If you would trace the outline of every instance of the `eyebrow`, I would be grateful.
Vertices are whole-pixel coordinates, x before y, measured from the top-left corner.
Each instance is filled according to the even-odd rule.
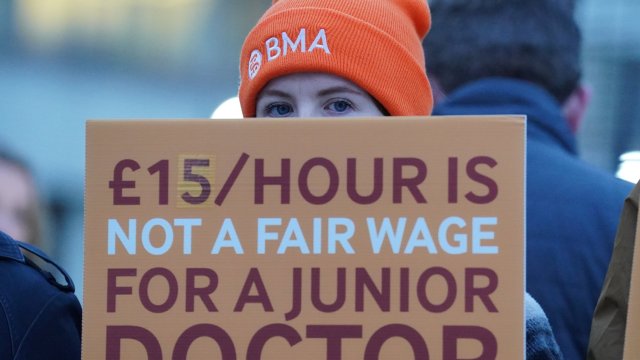
[[[335,86],[327,88],[321,90],[316,94],[319,96],[325,96],[340,92],[346,92],[358,95],[366,95],[363,92],[353,88],[339,85],[340,86]]]
[[[357,89],[351,87],[340,85],[325,88],[317,92],[316,95],[320,97],[325,96],[331,95],[337,93],[344,92],[351,93],[357,95],[364,96],[368,95],[366,93]],[[285,91],[280,90],[276,89],[264,89],[262,95],[267,96],[279,97],[284,98],[289,100],[293,99],[293,95]]]
[[[279,97],[287,98],[288,99],[292,99],[292,97],[289,93],[275,89],[267,89],[263,90],[263,95]]]

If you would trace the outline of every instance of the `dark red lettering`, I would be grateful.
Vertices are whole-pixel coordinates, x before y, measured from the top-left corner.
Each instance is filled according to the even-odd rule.
[[[169,269],[160,267],[156,267],[145,272],[140,281],[140,285],[139,292],[140,300],[145,309],[154,313],[160,313],[165,312],[172,308],[177,300],[178,294],[178,282],[174,274]],[[168,291],[166,300],[160,304],[156,304],[151,301],[149,294],[149,286],[153,277],[160,277],[165,279],[168,285]]]
[[[301,310],[301,303],[302,281],[302,268],[293,268],[293,275],[292,279],[293,283],[292,290],[292,307],[290,311],[285,314],[285,320],[289,321],[295,318],[300,314]]]
[[[359,204],[370,204],[376,202],[381,197],[383,189],[383,158],[375,158],[373,168],[373,187],[369,195],[360,195],[357,190],[357,181],[356,158],[347,158],[347,192],[350,199]]]
[[[409,268],[400,268],[400,312],[409,312],[409,287],[410,289],[409,281]]]
[[[426,199],[421,192],[418,186],[424,182],[427,176],[427,166],[421,159],[415,158],[393,158],[393,203],[395,204],[402,203],[402,188],[406,187],[409,191],[417,203],[427,203]],[[403,168],[410,167],[415,168],[417,174],[413,177],[409,177],[405,178],[403,175]]]
[[[474,312],[474,298],[476,297],[480,298],[486,309],[490,312],[498,312],[497,308],[489,296],[498,288],[498,277],[494,270],[487,268],[465,268],[465,312]],[[488,281],[487,285],[483,287],[475,287],[475,278],[480,276],[485,277]]]
[[[235,360],[237,356],[233,342],[230,336],[221,328],[212,324],[196,324],[186,329],[180,336],[176,342],[171,359],[174,360],[186,360],[190,346],[197,338],[207,337],[215,340],[219,347],[222,360]],[[212,358],[217,358],[210,353],[208,354]],[[150,357],[148,359],[162,359],[160,358]]]
[[[311,297],[312,303],[317,310],[328,313],[337,311],[344,305],[346,294],[346,268],[338,268],[336,276],[336,294],[334,302],[326,305],[322,300],[321,297],[322,288],[320,278],[320,268],[311,268]],[[330,287],[326,286],[325,289]]]
[[[393,337],[399,337],[405,339],[410,345],[413,351],[415,360],[428,360],[429,356],[427,346],[421,335],[414,328],[401,324],[391,324],[382,327],[375,332],[371,337],[368,342],[365,349],[364,359],[379,359],[381,348],[387,340]]]
[[[308,203],[317,205],[326,204],[334,198],[338,190],[339,182],[339,176],[338,171],[334,164],[329,160],[325,158],[313,158],[306,161],[303,165],[299,173],[298,179],[299,189],[302,196]],[[314,195],[309,188],[308,182],[310,173],[313,168],[318,166],[325,169],[329,177],[329,186],[323,195]]]
[[[259,272],[257,268],[251,268],[240,294],[237,302],[234,308],[234,312],[242,312],[246,303],[261,303],[265,312],[273,312],[273,307],[271,303],[265,287]],[[249,295],[254,284],[257,292],[257,295]]]
[[[444,312],[453,306],[457,293],[457,289],[455,279],[452,273],[444,267],[431,267],[424,271],[420,276],[417,283],[417,297],[422,307],[429,312],[438,313]],[[432,277],[437,275],[446,281],[447,289],[446,298],[439,304],[435,304],[430,301],[428,297],[427,284]]]
[[[281,159],[281,174],[278,176],[265,176],[264,159],[255,159],[255,185],[254,204],[264,204],[264,187],[268,185],[278,185],[281,189],[281,194],[280,198],[281,204],[290,204],[290,159]]]
[[[186,312],[193,312],[195,308],[195,298],[200,297],[208,312],[216,312],[217,309],[210,296],[216,289],[218,284],[218,277],[216,272],[211,269],[205,268],[187,268],[186,273],[186,303],[185,307]],[[196,287],[196,277],[207,279],[207,285],[200,287]]]
[[[381,268],[381,274],[382,280],[381,289],[378,289],[375,283],[368,273],[366,268],[355,268],[355,311],[360,312],[364,311],[364,288],[366,287],[373,298],[378,305],[381,311],[387,312],[390,311],[390,295],[391,297],[390,289],[390,268]]]
[[[137,196],[123,196],[123,189],[131,189],[136,188],[135,181],[131,180],[132,181],[123,180],[123,173],[125,169],[130,169],[135,172],[141,167],[135,160],[129,159],[125,159],[118,162],[114,168],[113,175],[113,180],[109,181],[108,185],[113,191],[113,205],[140,205],[140,198]]]
[[[459,358],[457,352],[459,339],[474,339],[480,342],[482,346],[482,352],[479,356],[472,359],[466,357],[464,360],[494,360],[497,356],[497,349],[498,347],[496,338],[488,329],[477,326],[443,326],[443,360],[462,360],[464,359]]]
[[[206,177],[199,174],[193,173],[193,167],[209,167],[210,165],[209,159],[184,159],[183,180],[196,183],[199,188],[197,196],[195,196],[189,192],[185,192],[180,196],[186,203],[196,205],[201,204],[207,201],[211,192],[211,186],[209,181]]]
[[[169,161],[165,159],[158,162],[147,169],[150,175],[157,173],[159,173],[158,186],[158,205],[164,205],[168,204],[168,193],[169,189],[168,184],[169,173],[168,175],[169,167]]]
[[[132,295],[132,287],[126,286],[117,286],[117,277],[125,276],[129,277],[136,276],[137,272],[136,268],[111,268],[107,270],[107,312],[116,312],[116,295]]]
[[[349,338],[362,338],[362,326],[358,325],[307,325],[306,336],[308,338],[322,338],[326,339],[327,348],[326,355],[326,360],[340,360],[342,357],[341,351],[342,339]]]
[[[468,192],[465,196],[470,202],[477,204],[486,204],[495,200],[498,194],[498,184],[491,178],[478,172],[477,167],[480,165],[486,165],[492,168],[497,165],[497,161],[490,157],[486,156],[478,156],[471,159],[467,164],[466,171],[469,178],[470,179],[487,187],[487,193],[484,195],[478,195],[472,192]]]
[[[262,357],[262,351],[267,341],[272,338],[277,337],[282,337],[288,342],[290,346],[293,346],[300,342],[302,339],[296,330],[290,326],[285,324],[271,324],[263,327],[256,332],[249,343],[247,351],[247,360],[260,360]],[[279,355],[280,358],[286,358],[286,356]]]
[[[225,199],[241,172],[249,158],[249,155],[243,152],[240,157],[226,180],[222,188],[218,194],[214,202],[219,206],[223,203]]]
[[[157,339],[150,331],[145,328],[137,326],[122,326],[110,325],[106,327],[106,359],[115,360],[121,360],[121,344],[123,340],[127,339],[136,341],[144,346],[148,359],[162,359],[162,352],[161,347]]]
[[[458,202],[458,157],[450,157],[448,163],[448,203],[454,204]]]

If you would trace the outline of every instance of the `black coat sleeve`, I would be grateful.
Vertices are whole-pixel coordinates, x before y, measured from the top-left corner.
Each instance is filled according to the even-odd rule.
[[[80,304],[74,293],[73,283],[66,273],[58,266],[54,264],[54,268],[61,270],[68,283],[59,284],[49,271],[44,270],[24,256],[20,248],[24,247],[0,232],[0,359],[25,360],[37,359],[64,360],[80,359],[81,343],[81,320],[82,312]],[[32,255],[42,259],[45,254],[36,249]],[[53,264],[47,257],[44,262]]]

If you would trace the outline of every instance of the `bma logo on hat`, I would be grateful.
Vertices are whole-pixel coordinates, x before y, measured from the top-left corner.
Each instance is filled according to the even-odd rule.
[[[257,74],[262,64],[262,56],[261,52],[257,49],[256,49],[252,51],[249,62],[248,67],[248,73],[249,79],[254,79]]]

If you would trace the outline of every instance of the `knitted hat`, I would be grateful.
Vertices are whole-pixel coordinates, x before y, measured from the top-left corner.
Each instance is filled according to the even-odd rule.
[[[289,74],[303,72],[330,73],[352,81],[381,103],[391,116],[412,115],[430,115],[433,103],[430,85],[426,76],[424,57],[421,41],[430,28],[430,15],[426,0],[280,0],[273,3],[250,32],[243,45],[240,62],[241,79],[239,96],[243,112],[246,117],[254,117],[256,113],[256,98],[263,87],[272,79]]]

